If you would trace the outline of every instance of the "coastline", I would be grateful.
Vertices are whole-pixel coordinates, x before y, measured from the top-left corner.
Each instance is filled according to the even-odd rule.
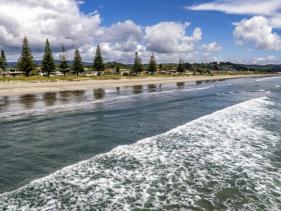
[[[4,82],[0,83],[0,96],[12,96],[28,94],[37,94],[49,92],[71,91],[78,90],[82,90],[104,88],[113,88],[120,87],[141,85],[158,84],[163,84],[183,82],[192,82],[210,80],[234,79],[243,78],[251,78],[268,77],[281,76],[281,74],[253,74],[249,75],[226,75],[204,76],[170,77],[171,78],[164,77],[160,77],[156,78],[152,77],[144,78],[126,79],[112,80],[94,80],[72,81],[43,82]]]

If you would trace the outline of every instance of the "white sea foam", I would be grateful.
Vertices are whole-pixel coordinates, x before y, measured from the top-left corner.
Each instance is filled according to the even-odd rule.
[[[276,76],[272,77],[265,77],[257,79],[256,78],[256,82],[260,82],[270,80],[280,80],[281,77],[279,76]]]
[[[214,209],[219,210],[280,210],[281,182],[281,172],[270,159],[272,155],[274,147],[280,140],[276,135],[262,127],[259,123],[271,119],[275,111],[268,109],[271,104],[267,98],[258,98],[219,111],[191,122],[160,135],[142,140],[133,145],[119,146],[110,152],[62,169],[44,178],[35,181],[16,191],[0,195],[0,210],[122,210],[130,210],[134,208],[164,210]]]
[[[256,82],[260,82],[268,80],[272,80],[274,78],[270,77],[263,77],[265,78],[256,79]]]

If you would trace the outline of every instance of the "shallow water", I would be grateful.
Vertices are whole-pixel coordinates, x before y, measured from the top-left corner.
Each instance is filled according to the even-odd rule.
[[[43,210],[47,209],[56,210],[124,210],[141,209],[176,210],[181,209],[216,210],[276,210],[281,209],[281,132],[280,91],[281,77],[260,79],[243,79],[220,81],[199,82],[195,84],[183,84],[138,86],[104,90],[93,90],[30,95],[0,99],[0,157],[0,191],[0,210],[27,209]]]

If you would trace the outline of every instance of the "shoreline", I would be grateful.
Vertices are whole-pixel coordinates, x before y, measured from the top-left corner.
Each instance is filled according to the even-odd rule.
[[[225,75],[205,76],[201,76],[173,77],[168,78],[166,77],[152,78],[154,77],[144,78],[127,79],[111,80],[94,80],[72,81],[43,82],[6,82],[0,83],[0,96],[13,96],[29,94],[38,94],[50,92],[70,91],[79,90],[83,90],[103,88],[112,88],[130,86],[144,85],[155,84],[164,84],[184,82],[191,82],[211,80],[227,80],[231,79],[248,78],[272,77],[281,76],[281,74],[253,74],[249,75]]]

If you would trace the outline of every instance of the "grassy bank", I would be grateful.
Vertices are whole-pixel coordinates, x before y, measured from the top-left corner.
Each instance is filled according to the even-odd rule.
[[[159,74],[149,75],[145,74],[136,76],[132,76],[112,75],[90,76],[76,76],[72,75],[64,76],[53,76],[49,77],[37,76],[31,76],[29,77],[21,76],[11,77],[13,76],[6,77],[0,76],[0,82],[29,82],[33,83],[38,82],[48,82],[69,81],[75,81],[96,80],[110,80],[131,79],[152,78],[173,78],[193,76],[207,76],[228,75],[254,75],[254,73],[244,72],[238,72],[236,73],[226,73],[206,74],[191,75],[189,74],[175,75],[163,74]]]
[[[139,85],[143,86],[153,84],[162,84],[184,82],[190,82],[210,80],[224,80],[228,79],[243,78],[262,77],[281,76],[276,74],[255,74],[223,75],[198,75],[194,76],[190,75],[189,76],[185,75],[176,76],[166,75],[158,75],[150,76],[146,75],[142,76],[130,76],[132,77],[124,76],[117,76],[113,75],[96,77],[98,76],[78,77],[73,76],[61,77],[62,76],[48,78],[35,76],[26,78],[24,77],[11,78],[14,80],[4,80],[7,82],[0,82],[0,96],[24,95],[25,94],[35,94],[51,92],[69,91],[78,90],[90,90],[102,88],[112,88],[128,86],[134,86]]]

